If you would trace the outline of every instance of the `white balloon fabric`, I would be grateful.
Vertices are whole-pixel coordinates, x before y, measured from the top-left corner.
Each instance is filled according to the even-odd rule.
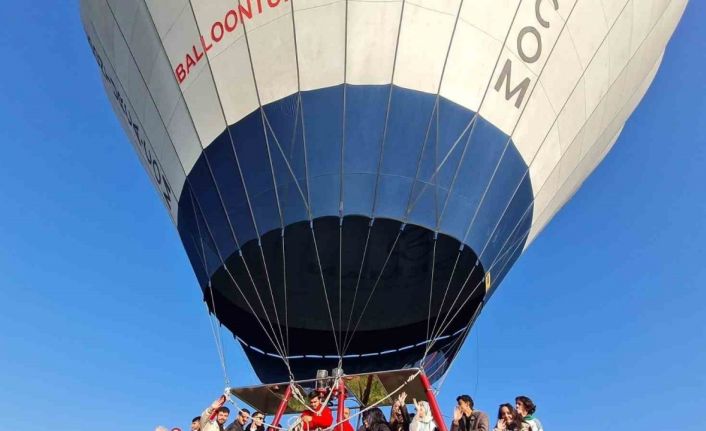
[[[368,371],[422,364],[433,379],[448,367],[480,309],[518,257],[606,155],[655,76],[665,48],[687,4],[681,0],[81,0],[82,20],[111,102],[178,230],[212,312],[237,336],[262,380],[273,381],[328,365],[343,357],[348,371]]]

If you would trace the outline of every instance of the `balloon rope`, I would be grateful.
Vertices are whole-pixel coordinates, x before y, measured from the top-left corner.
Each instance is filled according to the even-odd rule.
[[[330,390],[326,397],[321,404],[321,406],[318,411],[317,411],[310,407],[306,399],[304,398],[296,384],[292,381],[290,384],[292,388],[292,396],[305,407],[309,411],[318,415],[328,404],[334,391]],[[332,385],[333,388],[337,388],[341,378],[341,376],[337,376]]]
[[[390,249],[385,260],[381,269],[362,310],[351,333],[348,343],[344,348],[344,352],[348,349],[361,322],[365,314],[365,312],[373,297],[377,287],[383,275],[391,256],[396,248],[400,237],[405,227],[404,223],[400,228]]]
[[[435,232],[433,243],[432,256],[432,261],[431,274],[429,286],[428,310],[426,322],[426,332],[425,339],[428,340],[430,336],[430,324],[432,307],[433,293],[434,280],[435,270],[436,257],[437,241],[438,236]]]
[[[381,404],[392,397],[400,391],[416,378],[421,373],[421,369],[417,369],[415,373],[411,375],[400,385],[375,402],[361,409],[356,413],[349,416],[349,418],[339,422],[334,422],[324,430],[334,430],[340,425],[352,419],[360,416]],[[308,410],[315,413],[318,413],[310,407],[299,391],[294,383],[290,382],[292,389],[292,396]],[[270,424],[266,427],[282,431],[290,431],[295,427],[281,427]],[[229,388],[226,388],[224,395],[237,408],[237,404],[231,398]],[[321,409],[327,406],[333,391],[329,391],[327,398],[322,403]],[[336,381],[343,376],[336,378]]]
[[[428,143],[431,126],[436,117],[436,125],[434,151],[434,163],[436,164],[439,136],[439,125],[440,93],[450,53],[464,1],[460,0],[452,31],[449,39],[436,93],[434,106],[430,115],[424,139],[418,157],[414,180],[410,189],[404,214],[403,221],[406,223],[411,212],[410,207],[413,197],[415,186],[418,179],[427,144]],[[434,242],[432,256],[432,265],[429,295],[428,312],[426,322],[426,339],[429,340],[430,328],[429,324],[431,319],[434,278],[436,259],[436,250],[438,234],[438,228],[434,235]],[[438,183],[434,180],[435,191],[434,196],[435,217],[437,226],[439,224],[437,195],[438,189]]]
[[[390,88],[388,93],[388,97],[381,143],[378,158],[376,177],[371,210],[371,218],[375,218],[375,213],[377,206],[377,199],[378,195],[381,171],[384,157],[384,152],[391,108],[394,83],[397,62],[399,49],[399,45],[406,2],[405,0],[402,0],[401,8],[393,60],[390,82]]]
[[[669,5],[666,5],[662,12],[659,19],[654,23],[631,57],[624,65],[619,74],[620,75],[625,72],[632,59],[642,47],[644,43],[654,30],[663,17]],[[565,186],[572,177],[573,172],[575,172],[581,164],[588,156],[590,152],[586,152],[581,158],[572,171],[567,175],[562,183],[556,190],[560,190]],[[507,242],[515,231],[521,224],[528,212],[533,206],[535,198],[530,203],[508,238],[502,246],[501,250],[505,248]],[[641,86],[637,85],[618,111],[617,112],[622,113],[635,95]],[[580,130],[562,155],[558,163],[554,167],[550,173],[550,176],[559,165],[564,156],[568,153],[568,149],[574,145],[577,141],[577,138],[580,134]],[[591,116],[597,112],[598,108],[610,92],[610,90],[618,81],[617,77],[616,79],[603,96],[592,112]],[[523,239],[531,232],[532,226],[529,226],[516,242],[518,248],[514,250],[516,252],[522,244]],[[496,258],[491,267],[495,265],[507,252],[512,250],[516,247],[509,247],[506,252],[502,253]],[[606,134],[611,127],[606,127],[596,141],[597,142],[606,138]],[[547,205],[537,218],[540,219],[549,208]],[[547,182],[545,182],[538,191],[535,196],[539,196]],[[458,310],[462,309],[465,304],[472,295],[471,293]],[[613,122],[619,121],[621,117],[615,114]],[[611,139],[606,139],[606,147],[611,144]],[[647,78],[641,82],[644,83]],[[585,123],[581,128],[585,127]],[[451,319],[455,318],[455,314]],[[466,282],[469,281],[467,277]],[[507,265],[508,261],[504,264]]]
[[[437,120],[436,141],[436,146],[438,149],[438,137],[439,129],[438,125],[439,117],[439,106],[440,92],[445,74],[446,66],[448,58],[452,45],[458,21],[460,17],[463,2],[461,0],[457,13],[451,37],[449,43],[444,64],[440,78],[436,96],[435,107],[430,117],[424,141],[418,157],[417,168],[415,174],[415,180],[411,189],[405,212],[405,221],[411,213],[417,202],[424,195],[427,185],[426,181],[417,197],[413,202],[413,197],[414,185],[418,179],[423,156],[427,143],[431,124],[435,115]],[[509,37],[514,22],[518,14],[522,1],[520,0],[514,14],[500,50],[479,105],[478,112],[483,104],[489,89],[492,78],[498,65],[503,52],[502,47],[504,47]],[[443,308],[453,277],[453,273],[458,263],[462,249],[459,253],[454,264],[454,268],[446,286],[441,304],[438,309],[440,312]],[[431,298],[434,280],[432,276],[430,291],[430,303],[428,308],[427,327],[427,340],[430,340],[429,333],[429,321],[431,318]],[[442,215],[436,217],[435,241],[440,228],[441,219],[448,200],[448,195],[442,208]],[[475,125],[477,114],[475,114],[462,133],[460,139],[471,126],[471,135]],[[438,188],[437,182],[435,177],[436,171],[429,180]],[[437,312],[434,325],[431,331],[433,333],[438,321],[439,314]],[[461,163],[460,161],[451,183],[455,180]],[[449,154],[453,151],[458,142],[458,139],[451,147]],[[432,273],[433,271],[437,260],[433,259],[432,264]],[[435,149],[434,154],[435,163],[437,163],[437,152]],[[421,363],[423,364],[426,358],[426,351]],[[444,164],[448,155],[447,155],[439,166]]]
[[[436,164],[436,155],[438,149],[439,133],[439,124],[440,94],[447,66],[450,53],[456,33],[458,23],[460,18],[464,0],[461,0],[458,6],[452,30],[447,47],[437,87],[433,109],[430,115],[424,139],[418,157],[414,180],[411,187],[406,206],[403,219],[406,223],[411,212],[410,203],[412,202],[414,187],[418,179],[425,151],[429,138],[431,126],[435,117],[437,122],[435,137],[434,159]],[[419,196],[420,197],[426,189],[426,183]],[[433,177],[432,180],[436,188],[438,185]],[[435,191],[435,211],[436,209],[436,189]],[[436,217],[438,225],[438,217]]]
[[[106,2],[106,6],[110,12],[121,36],[124,43],[125,43],[134,63],[135,61],[134,55],[128,45],[124,34],[121,27],[116,23],[118,23],[114,13],[109,3]],[[177,153],[173,142],[170,136],[170,143],[174,152],[177,156],[177,160],[179,160],[183,171],[185,176],[185,183],[189,190],[193,189],[190,182],[183,165],[178,157],[178,153]],[[147,89],[151,99],[153,103],[156,106],[152,93],[150,92],[144,77],[140,69],[138,67],[138,71],[143,82]],[[198,200],[195,196],[192,198],[196,200],[196,206],[198,206],[199,211],[208,229],[208,224],[199,203],[198,204]],[[114,74],[116,79],[121,88],[125,89],[124,88],[120,79],[118,75]],[[111,62],[109,57],[106,57],[106,61],[110,68],[114,70]],[[160,115],[159,116],[163,126],[166,128],[164,120],[158,110],[157,114]],[[101,47],[102,50],[105,51],[99,38],[96,38],[96,40]],[[209,234],[211,238],[212,243],[215,244],[215,241],[213,240],[213,236],[210,232],[210,227],[209,229]],[[131,102],[128,100],[125,102],[128,103],[132,111],[133,109]],[[139,118],[135,118],[131,120],[139,124]],[[217,250],[220,259],[223,263],[223,258]],[[149,143],[156,158],[157,151],[156,153]],[[152,24],[154,29],[157,30],[152,19]],[[146,137],[148,142],[150,138]],[[265,331],[266,335],[268,335],[266,329]],[[147,4],[143,5],[147,8]],[[91,22],[92,27],[94,22]],[[140,122],[139,127],[142,126]],[[166,51],[164,51],[164,52],[166,56]],[[162,44],[163,51],[164,48]],[[115,84],[115,81],[112,82]],[[95,34],[95,28],[94,31]]]
[[[230,387],[230,380],[228,376],[225,356],[220,329],[220,325],[214,325],[213,319],[211,315],[208,311],[208,305],[206,302],[207,314],[211,328],[224,375],[225,385]],[[196,224],[200,242],[202,264],[206,275],[210,273],[208,269],[204,243],[199,224],[197,223]],[[214,315],[217,315],[212,285],[210,278],[208,282],[208,287],[211,299],[211,307],[212,305]],[[197,220],[195,211],[195,207],[191,190],[189,190],[189,194],[194,210],[194,220]]]
[[[503,49],[506,45],[510,35],[512,28],[522,4],[523,0],[520,0],[514,13],[497,57],[492,71],[488,79],[485,90],[479,104],[479,106],[475,114],[472,114],[471,119],[458,138],[453,143],[445,156],[432,174],[430,178],[429,182],[435,182],[436,176],[439,172],[441,167],[445,164],[449,157],[470,127],[469,139],[472,134],[475,127],[479,111],[483,105],[489,91],[493,77],[494,76],[503,53]],[[425,182],[420,193],[410,207],[409,202],[406,213],[410,213],[414,208],[426,189],[427,183]],[[467,145],[466,145],[460,159],[462,160],[465,154]],[[458,167],[451,182],[454,182],[458,171]],[[438,88],[440,94],[441,81]],[[442,74],[441,80],[444,79]]]
[[[547,178],[551,177],[557,167],[561,165],[561,160],[563,160],[564,156],[569,153],[568,149],[573,146],[588,122],[586,121],[576,135],[570,144],[566,149],[561,156],[560,160],[553,166],[552,170]],[[542,186],[537,192],[525,211],[525,212],[518,222],[513,230],[506,240],[505,243],[512,237],[512,233],[516,230],[524,219],[527,214],[527,212],[531,209],[536,198],[536,196],[539,196],[544,187],[549,181],[545,181]],[[630,63],[630,62],[641,48],[647,38],[652,32],[656,26],[659,20],[654,23],[652,27],[648,33],[643,39],[638,47],[622,68],[620,74],[624,72]],[[599,102],[589,116],[589,118],[595,114],[603,101],[608,94],[610,94],[610,90],[614,87],[613,86],[620,80],[616,78],[609,88],[604,94]],[[492,237],[495,231],[499,225],[506,212],[508,208],[510,203],[508,203],[504,211],[489,238],[493,238]],[[549,132],[547,132],[542,143],[540,147],[535,154],[530,165],[531,166],[535,159],[537,155],[546,141],[549,134]],[[581,161],[578,162],[572,171],[565,179],[563,184],[567,182],[571,177],[574,171],[578,168]],[[624,108],[633,96],[640,86],[636,86],[633,91],[630,97],[626,99],[626,101],[622,108]],[[570,99],[571,94],[562,107],[561,112],[562,112]],[[596,57],[598,50],[594,54],[589,63],[589,66],[595,57]],[[513,202],[511,201],[519,188],[519,184],[515,190],[515,194],[511,197],[509,202]],[[615,24],[619,19],[620,15],[614,20],[611,30]],[[626,3],[620,13],[621,15],[628,3]],[[578,83],[571,92],[572,95],[578,85]],[[606,133],[608,129],[605,129],[601,136],[602,136]],[[540,220],[543,213],[535,219]],[[601,47],[607,38],[607,34],[601,45]],[[529,171],[529,166],[525,173],[525,177]],[[551,131],[553,124],[549,130]],[[663,11],[664,12],[668,4]],[[547,207],[543,210],[545,210],[549,207]],[[521,185],[522,180],[520,180]],[[503,244],[503,248],[504,246],[506,244]],[[610,33],[610,29],[608,33]],[[579,80],[578,82],[580,82],[580,78]],[[529,233],[529,229],[528,231],[527,233]],[[585,74],[585,69],[584,72]],[[583,161],[583,156],[582,159]],[[487,242],[486,245],[487,247]],[[459,294],[460,296],[460,291]]]
[[[285,240],[286,238],[284,229],[282,229],[281,234],[281,250],[283,258],[282,261],[283,281],[284,303],[285,336],[285,353],[289,355],[289,331],[288,308],[287,285],[287,276],[286,253]]]
[[[271,155],[269,140],[265,124],[264,113],[262,106],[249,43],[247,29],[243,21],[243,32],[253,79],[255,91],[260,109],[262,126],[270,168],[278,211],[282,229],[284,227],[281,208]],[[269,314],[263,304],[263,310],[282,351],[286,354],[284,343],[284,336],[281,325],[267,265],[262,244],[259,238],[259,231],[252,208],[249,208],[255,229],[258,236],[258,247],[264,273],[266,277],[266,282],[269,292],[276,323],[276,327],[281,339],[277,339],[274,326],[270,320]],[[223,121],[226,128],[233,152],[240,171],[240,167],[239,160],[235,146],[235,142],[228,124],[223,104],[210,60],[210,56],[207,52],[205,56],[207,66],[211,76]],[[189,0],[190,7],[198,33],[202,35],[196,15],[192,0]],[[242,182],[246,196],[249,203],[249,195],[244,177]],[[223,207],[230,224],[230,219],[224,205]],[[255,284],[253,289],[257,290]]]
[[[525,110],[529,103],[526,103],[523,107],[504,147],[503,151],[496,164],[492,174],[477,206],[463,240],[462,244],[466,244],[466,238],[470,230],[470,226],[472,226],[487,195],[487,193],[503,160],[505,153],[511,141],[511,138],[515,131]],[[476,120],[479,114],[483,104],[483,100],[481,103],[471,122],[474,123],[470,131],[463,151],[457,166],[442,209],[440,220],[442,219],[456,183],[457,178],[466,156],[467,150],[471,145],[471,141],[475,127]],[[577,0],[572,7],[561,28],[551,49],[534,82],[534,84],[528,96],[528,100],[530,99],[538,85],[540,78],[549,62],[548,60],[556,47],[578,2]],[[493,234],[487,236],[488,237],[482,251],[478,256],[478,261],[493,237]],[[460,296],[462,289],[460,289],[450,307],[453,308]],[[484,99],[488,92],[492,78],[492,73],[490,79],[486,88],[483,99]],[[503,47],[507,44],[507,40],[512,28],[512,24],[511,22]],[[513,19],[513,24],[521,5],[519,3]],[[501,48],[499,57],[496,63],[496,68],[502,55],[503,49]],[[455,266],[450,278],[451,281],[455,273],[456,266]],[[438,314],[435,322],[434,327],[435,329],[438,321]],[[507,209],[512,201],[512,198],[508,203]],[[504,215],[504,211],[499,219],[500,221]],[[459,257],[463,250],[459,249]],[[439,170],[440,166],[435,171],[435,175]],[[518,187],[523,183],[520,180]],[[444,301],[446,297],[446,293],[445,291]],[[475,267],[471,270],[474,271]]]
[[[116,81],[120,87],[124,92],[124,88],[121,81],[117,74],[115,74],[115,80],[111,79],[111,83],[117,88]],[[123,41],[125,41],[125,37],[120,28],[121,27],[117,25],[117,21],[115,20],[115,16],[109,4],[106,3],[106,5],[113,16],[113,19],[116,23],[116,25],[120,32],[123,38]],[[155,159],[157,153],[154,149],[149,141],[149,137],[145,137],[146,139],[147,145],[149,145],[151,150],[154,155],[155,153]],[[106,57],[106,62],[104,63],[112,69],[110,70],[114,70],[111,62],[109,57]],[[100,37],[95,39],[102,51],[105,52],[101,42]],[[136,127],[140,127],[142,126],[139,122],[139,118],[135,118],[130,121],[134,121],[136,123]],[[191,185],[187,176],[185,180],[187,186],[191,190]],[[130,101],[127,98],[126,100],[131,110],[134,110]],[[93,22],[89,21],[94,33],[96,33],[95,28],[93,28]],[[203,215],[202,211],[199,206],[199,212]],[[172,145],[172,149],[174,149],[174,144],[170,141]],[[177,200],[176,196],[173,196],[175,200]],[[158,165],[160,160],[157,160]],[[132,54],[131,50],[130,52],[131,56]],[[174,151],[176,155],[176,150],[174,150]],[[211,237],[212,241],[214,239]],[[150,97],[152,97],[151,95],[150,93]],[[134,61],[134,56],[133,59]],[[143,79],[144,81],[144,76]],[[182,168],[183,170],[183,165]]]
[[[343,356],[335,328],[333,317],[328,296],[326,284],[318,247],[316,236],[313,225],[313,220],[310,224],[310,231],[313,242],[321,284],[323,289],[324,297],[326,304],[332,332],[337,351],[339,358],[339,366]]]
[[[343,219],[342,216],[339,220],[339,233],[338,274],[338,325],[339,333],[338,340],[340,340],[342,345],[343,334],[342,331],[342,305],[343,307],[342,296],[343,289],[342,282],[342,274],[343,270],[342,266],[343,252]],[[339,348],[339,368],[342,368],[343,357],[343,353],[341,348]]]
[[[447,324],[440,329],[437,334],[432,337],[428,342],[424,357],[426,357],[428,353],[436,342],[439,341],[439,334],[443,333],[450,325],[463,308],[468,301],[472,298],[479,287],[484,284],[484,280],[482,278],[467,296]],[[509,252],[514,250],[516,252],[522,245],[523,236],[515,243],[515,248],[510,248],[500,255],[504,257]],[[496,259],[493,264],[489,267],[488,272],[493,271],[496,263],[500,262],[500,259]],[[465,287],[470,279],[470,273],[464,282],[461,290],[465,289]],[[481,302],[474,315],[478,316],[483,303]],[[510,260],[506,260],[499,272],[505,269]],[[468,323],[467,327],[472,325],[473,320]],[[448,312],[447,316],[452,313]],[[472,275],[473,270],[471,270]]]
[[[342,117],[341,139],[339,159],[339,242],[338,277],[338,339],[341,343],[341,348],[339,348],[339,368],[342,368],[343,360],[343,329],[342,325],[343,305],[342,297],[343,289],[342,275],[343,237],[344,197],[344,174],[347,122],[347,88],[348,46],[348,24],[349,2],[345,0],[344,23],[344,41],[343,45],[344,49],[343,62]]]
[[[347,76],[348,54],[348,0],[346,0],[344,14],[344,32],[343,55],[343,77],[342,100],[342,113],[341,120],[342,124],[341,133],[341,141],[339,151],[339,204],[338,209],[340,218],[343,218],[344,202],[344,169],[345,153],[347,117]],[[340,333],[341,329],[341,310],[339,306],[339,339],[342,335]],[[340,293],[339,300],[340,302]]]
[[[204,300],[204,305],[206,306],[207,316],[214,340],[224,376],[224,384],[229,387],[230,383],[230,380],[228,376],[224,351],[221,335],[220,327],[215,326],[211,314],[208,308],[208,303]],[[200,235],[200,243],[201,253],[196,253],[207,275],[207,268],[205,254],[205,248],[203,244],[203,239]],[[208,286],[212,301],[213,301],[213,289],[209,280]],[[199,244],[197,244],[196,239],[191,235],[192,241],[197,251],[199,248]],[[212,306],[215,314],[215,302],[212,302]]]
[[[245,193],[248,206],[255,231],[258,232],[257,223],[253,213],[247,186],[243,176],[237,152],[236,152],[233,138],[230,129],[227,124],[222,102],[218,90],[208,54],[206,58],[209,70],[212,78],[217,99],[220,107],[223,120],[228,134],[240,177]],[[274,340],[273,344],[277,344],[277,349],[283,351],[283,346],[277,338],[276,332],[272,323],[269,318],[269,314],[260,296],[255,282],[247,262],[241,252],[240,256],[256,295],[266,317],[269,326],[273,333]],[[202,146],[203,155],[216,191],[218,194],[221,206],[236,244],[237,249],[240,250],[240,246],[227,210],[223,200],[221,192],[212,170],[208,156]],[[189,1],[190,8],[192,13],[197,30],[200,30],[191,1]],[[266,263],[262,255],[264,269],[267,275]],[[196,129],[191,114],[189,115],[195,131]],[[276,315],[276,305],[273,301],[273,306]],[[162,43],[162,46],[166,56],[166,51]],[[218,252],[224,265],[226,264]],[[182,98],[184,97],[182,92]]]
[[[311,222],[312,217],[310,191],[308,161],[308,156],[304,118],[304,109],[301,94],[301,83],[300,68],[298,52],[298,45],[296,29],[296,24],[294,16],[294,0],[290,0],[290,11],[293,37],[295,61],[296,65],[297,87],[297,108],[295,122],[295,126],[292,138],[293,144],[296,135],[297,125],[301,116],[302,140],[304,155],[305,184],[306,188],[306,199],[302,196],[306,203],[308,218]]]
[[[311,210],[310,201],[309,175],[308,164],[308,153],[307,148],[304,115],[304,109],[301,97],[301,83],[296,30],[296,23],[294,17],[294,0],[291,0],[291,9],[292,25],[295,53],[295,57],[297,68],[297,84],[298,104],[301,115],[302,127],[302,137],[304,149],[304,156],[305,172],[307,188],[307,211],[312,239],[314,246],[319,273],[332,331],[333,339],[339,358],[339,367],[342,360],[341,346],[338,339],[328,296],[328,292],[321,262],[314,226],[313,215]],[[253,68],[253,79],[255,74]],[[241,0],[238,0],[239,5]]]
[[[507,43],[508,36],[510,35],[516,17],[522,3],[521,1],[517,6],[512,22],[509,27],[499,54],[495,64],[495,68],[488,81],[483,97],[476,113],[472,118],[469,124],[472,123],[471,129],[469,133],[458,163],[454,172],[453,178],[441,211],[441,215],[439,218],[439,225],[437,225],[437,231],[441,224],[441,219],[443,219],[449,201],[456,183],[457,178],[467,154],[468,148],[472,146],[471,142],[476,126],[478,117],[483,106],[483,102],[488,93],[492,79],[500,59],[502,57],[503,49]],[[490,179],[487,184],[480,201],[477,206],[470,223],[469,228],[472,226],[479,212],[480,207],[482,206],[488,191],[502,162],[511,140],[511,138],[517,127],[528,104],[527,102],[518,116],[509,138],[506,143],[502,153],[498,159]],[[539,84],[539,80],[542,75],[552,53],[558,44],[561,36],[579,0],[577,0],[572,7],[553,45],[547,56],[547,59],[540,70],[528,95],[528,101],[532,96],[532,95]],[[442,307],[446,300],[447,293],[456,270],[456,265],[454,265],[454,269],[451,273],[446,289],[442,303]],[[453,308],[460,296],[462,289],[460,289],[450,307]],[[493,236],[493,234],[489,235],[483,248],[485,250]],[[468,233],[471,230],[466,230],[466,233],[461,244],[465,244]],[[436,329],[439,317],[438,315],[434,322],[434,328]],[[460,247],[457,262],[464,250]],[[440,172],[441,164],[435,171],[433,176]],[[444,159],[443,164],[447,160],[451,150]],[[483,253],[482,250],[477,260],[480,261],[480,257]],[[459,139],[463,137],[463,133],[459,138]],[[518,187],[522,184],[521,180]],[[511,199],[508,206],[512,201]],[[502,220],[502,214],[500,218]]]
[[[555,42],[552,46],[547,56],[547,59],[544,63],[535,79],[535,83],[529,93],[528,97],[528,101],[523,107],[513,128],[509,134],[502,153],[498,160],[484,191],[481,197],[479,204],[476,209],[464,236],[464,243],[469,233],[484,202],[488,192],[496,177],[496,175],[503,160],[507,150],[511,144],[512,139],[520,123],[525,111],[534,92],[539,85],[539,82],[554,51],[558,45],[560,39],[568,25],[569,21],[573,15],[579,0],[576,0],[574,4],[566,17],[562,26],[556,38]],[[513,194],[499,220],[503,218],[506,211],[525,177],[533,163],[535,159],[534,156],[528,165],[525,174],[519,182]],[[595,52],[593,58],[589,62],[579,78],[576,85],[567,98],[567,103],[575,90],[589,65],[595,57]],[[626,4],[622,7],[624,8],[631,0],[627,0]],[[606,40],[607,36],[606,35],[600,45]],[[552,130],[553,123],[548,132]],[[539,149],[535,154],[535,158],[539,151]],[[566,107],[566,101],[564,105]]]
[[[358,292],[361,279],[365,262],[365,258],[367,254],[368,247],[372,229],[374,221],[371,219],[369,223],[365,242],[364,244],[363,251],[358,273],[351,307],[347,322],[346,333],[345,339],[343,344],[344,346],[342,353],[344,356],[347,350],[346,348],[350,334],[350,327],[352,320]]]
[[[478,336],[478,327],[474,325],[476,319],[479,314],[482,307],[478,307],[471,321],[467,324],[463,334],[456,339],[448,349],[448,351],[453,351],[456,347],[456,345],[462,345],[473,327],[476,329],[476,336]],[[435,394],[439,393],[455,362],[456,361],[451,361],[438,382],[435,389]],[[478,366],[479,356],[478,339],[476,339],[476,386],[473,394],[476,396],[478,392],[478,380],[479,370]],[[431,379],[436,372],[429,376]]]
[[[226,271],[239,292],[243,297],[246,303],[253,313],[257,321],[262,327],[265,334],[270,340],[275,348],[277,348],[276,343],[271,338],[267,330],[262,324],[254,311],[247,298],[242,291],[233,277],[217,247],[215,247],[218,256]],[[121,27],[116,23],[118,23],[114,13],[109,3],[106,2],[106,6],[110,12],[123,40],[127,47],[133,61],[135,62],[134,54],[127,44],[126,39]],[[195,200],[194,211],[198,208],[200,214],[203,219],[209,234],[211,241],[214,245],[216,244],[213,238],[213,235],[207,222],[200,204],[195,196],[192,196],[192,200]],[[173,140],[169,136],[169,139],[172,149],[178,160],[184,173],[186,186],[191,190],[193,189],[186,173],[185,169],[178,156]],[[147,89],[152,102],[157,106],[153,96],[140,69],[137,68],[143,83]],[[152,16],[149,12],[148,6],[144,2],[144,7],[147,9],[151,24],[155,32],[157,32]],[[157,113],[166,131],[166,126],[160,112],[158,110]],[[108,56],[106,58],[107,63],[112,69],[113,67]],[[122,83],[116,73],[116,78],[122,89]],[[162,50],[165,56],[167,55],[163,43],[162,46]],[[289,368],[285,357],[281,357],[287,367]],[[100,39],[96,38],[97,42],[101,45],[101,49],[103,49]],[[132,105],[128,99],[127,102],[132,110]],[[135,118],[133,121],[139,122],[139,118]],[[158,154],[153,150],[154,155]],[[191,118],[192,124],[193,126],[193,118]],[[237,238],[234,238],[236,242],[237,244]],[[209,276],[207,272],[205,276]],[[149,143],[149,144],[151,148],[151,143]],[[206,156],[205,152],[203,156]],[[93,26],[92,21],[91,24]],[[149,139],[147,139],[148,143]],[[182,97],[183,99],[183,92]],[[213,181],[213,174],[212,179]]]
[[[398,27],[395,45],[393,61],[390,80],[391,85],[389,90],[383,130],[376,172],[376,177],[372,201],[369,226],[366,241],[364,247],[352,304],[346,331],[346,339],[343,350],[342,355],[344,355],[357,329],[350,333],[350,325],[355,307],[359,285],[368,248],[368,244],[375,217],[375,212],[377,205],[377,198],[379,186],[381,170],[382,166],[390,112],[395,74],[401,33],[406,1],[402,0],[400,11]],[[362,312],[359,317],[363,316]]]

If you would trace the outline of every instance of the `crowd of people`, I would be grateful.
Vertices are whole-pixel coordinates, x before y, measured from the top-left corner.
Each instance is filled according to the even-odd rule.
[[[412,400],[416,412],[410,414],[407,408],[407,396],[403,391],[395,400],[391,408],[389,422],[381,409],[376,407],[363,411],[361,424],[356,431],[441,431],[434,418],[429,402]],[[235,420],[227,426],[230,410],[223,405],[226,398],[222,397],[215,401],[199,416],[193,418],[190,431],[276,431],[274,427],[265,424],[265,414],[259,411],[252,413],[246,408],[239,409]],[[492,431],[543,431],[542,425],[535,415],[537,407],[528,396],[516,396],[514,406],[507,402],[498,407],[497,421]],[[330,431],[333,425],[341,425],[344,431],[355,431],[350,422],[350,410],[345,407],[342,424],[335,423],[333,414],[318,392],[309,393],[309,407],[300,416],[296,426],[298,431]],[[450,431],[491,431],[488,413],[475,409],[473,399],[468,395],[461,395],[456,398],[457,404],[454,410]],[[157,427],[156,431],[181,431],[180,428]]]

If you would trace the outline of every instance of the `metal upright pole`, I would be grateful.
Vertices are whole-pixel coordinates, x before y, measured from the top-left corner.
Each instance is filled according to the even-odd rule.
[[[288,403],[291,398],[292,392],[291,388],[291,384],[287,386],[283,398],[275,414],[275,416],[271,424],[271,425],[275,427],[279,427],[281,418],[286,410]]]
[[[344,381],[342,376],[341,378],[340,376],[338,386],[338,400],[337,421],[338,425],[337,427],[337,431],[344,431],[343,423],[344,419],[344,414],[346,394],[346,390]]]
[[[424,372],[419,373],[419,379],[423,386],[425,391],[428,403],[429,403],[432,415],[438,427],[439,431],[447,431],[447,428],[443,418],[435,396],[432,389],[431,384]]]

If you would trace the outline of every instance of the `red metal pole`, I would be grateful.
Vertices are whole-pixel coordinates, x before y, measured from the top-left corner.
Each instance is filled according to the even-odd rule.
[[[426,375],[422,371],[419,375],[420,380],[425,390],[427,401],[430,406],[432,415],[438,427],[439,431],[447,431],[447,428],[443,418],[435,396],[432,389],[431,384]]]
[[[343,431],[344,429],[343,425],[346,394],[346,390],[344,381],[342,375],[339,380],[338,389],[338,398],[337,421],[338,425],[337,427],[337,431]]]
[[[285,391],[284,396],[275,414],[275,416],[271,424],[271,425],[275,427],[279,427],[281,418],[286,410],[287,406],[292,394],[291,385],[288,385]]]

